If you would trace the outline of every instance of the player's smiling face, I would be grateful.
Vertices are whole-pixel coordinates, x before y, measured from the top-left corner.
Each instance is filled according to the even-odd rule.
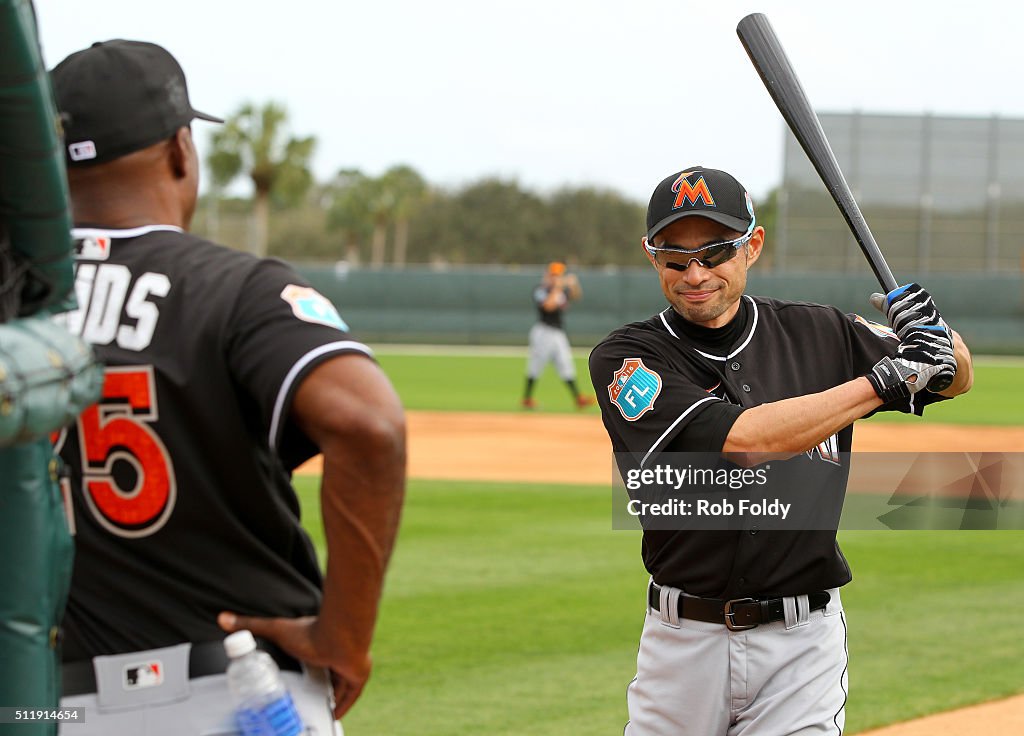
[[[760,255],[764,237],[764,228],[756,227],[750,240],[734,257],[712,268],[706,268],[694,258],[680,255],[677,261],[686,263],[684,259],[693,258],[685,268],[661,266],[649,253],[648,258],[657,270],[664,294],[675,310],[689,321],[707,327],[721,327],[730,322],[738,311],[739,300],[745,290],[747,271]],[[673,222],[656,235],[652,244],[656,247],[676,247],[691,250],[737,238],[742,234],[704,217],[690,216]]]

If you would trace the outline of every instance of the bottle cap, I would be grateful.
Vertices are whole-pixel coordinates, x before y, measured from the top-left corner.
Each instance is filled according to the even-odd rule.
[[[256,643],[252,633],[248,630],[240,630],[229,635],[225,638],[223,644],[228,657],[233,658],[240,657],[256,649]]]

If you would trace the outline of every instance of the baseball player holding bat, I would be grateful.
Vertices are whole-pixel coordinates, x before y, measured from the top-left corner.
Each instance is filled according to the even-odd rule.
[[[826,476],[845,490],[854,421],[879,410],[921,414],[929,403],[966,393],[972,382],[971,357],[961,338],[947,326],[928,293],[914,283],[874,299],[885,309],[892,330],[826,305],[788,302],[745,294],[747,272],[759,259],[766,241],[745,188],[725,171],[695,166],[669,175],[657,186],[649,203],[644,253],[656,273],[669,307],[652,318],[614,330],[590,355],[590,372],[617,460],[629,456],[646,468],[663,452],[720,453],[738,465],[753,465],[769,457],[826,469]],[[644,531],[642,557],[651,577],[635,678],[629,686],[627,736],[783,736],[787,734],[841,734],[847,695],[846,620],[838,590],[852,578],[833,531],[763,530],[754,525],[731,530]],[[924,388],[935,376],[952,381],[940,394]]]
[[[553,363],[560,377],[567,385],[577,408],[584,408],[594,403],[594,398],[580,394],[576,382],[576,371],[568,338],[564,328],[563,317],[570,303],[582,297],[582,290],[575,274],[567,272],[565,263],[553,262],[548,265],[542,281],[533,291],[533,300],[538,313],[538,320],[530,330],[526,383],[522,403],[523,409],[533,409],[537,407],[533,395],[536,381],[548,363]]]
[[[371,671],[369,649],[386,567],[397,531],[404,488],[404,418],[398,398],[366,346],[353,338],[335,308],[284,263],[224,248],[187,233],[196,203],[200,165],[191,130],[193,119],[219,121],[192,108],[181,66],[165,49],[150,43],[114,39],[72,54],[50,73],[64,127],[77,250],[76,287],[80,308],[64,317],[70,329],[92,344],[107,368],[102,397],[58,443],[70,473],[77,541],[63,648],[63,706],[85,706],[89,719],[63,729],[79,736],[158,736],[236,733],[226,679],[225,632],[249,628],[276,660],[309,733],[341,733],[335,721],[357,700]],[[329,564],[322,576],[313,543],[300,524],[298,500],[290,481],[292,469],[319,450],[325,458],[320,498]]]

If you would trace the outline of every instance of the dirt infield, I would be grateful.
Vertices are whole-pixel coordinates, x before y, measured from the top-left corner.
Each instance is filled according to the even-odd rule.
[[[612,482],[612,449],[599,416],[592,415],[426,412],[408,412],[409,444],[409,477],[423,479],[603,484]],[[854,446],[855,451],[890,452],[948,451],[1024,452],[1024,427],[991,427],[958,425],[865,423],[856,428]],[[886,727],[862,736],[959,736],[1024,733],[1024,695]],[[321,463],[316,457],[297,472],[320,473]]]
[[[1024,733],[1024,695],[1007,699],[981,704],[943,713],[936,714],[908,722],[895,724],[880,729],[862,733],[860,736],[989,736],[994,734],[1007,735]]]
[[[408,413],[409,441],[409,475],[414,478],[433,479],[600,484],[612,482],[612,457],[610,443],[598,415],[530,414],[415,411]],[[865,423],[857,426],[853,450],[877,452],[963,451],[1024,452],[1024,427],[999,427],[929,424],[897,424]],[[318,458],[300,468],[299,472],[321,472]]]

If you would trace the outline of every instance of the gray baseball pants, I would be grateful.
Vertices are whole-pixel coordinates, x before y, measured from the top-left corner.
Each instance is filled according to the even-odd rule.
[[[848,686],[847,671],[846,624],[838,589],[829,590],[833,598],[824,610],[807,612],[806,595],[787,599],[787,619],[744,631],[729,631],[724,625],[680,618],[673,614],[680,590],[666,586],[668,599],[660,612],[648,607],[638,654],[638,673],[627,689],[629,717],[623,736],[839,736],[843,729]]]
[[[531,329],[529,335],[529,350],[527,374],[531,378],[537,379],[548,362],[553,362],[560,378],[566,381],[573,380],[577,377],[567,336],[564,330],[560,329],[538,322]]]
[[[61,707],[85,706],[85,723],[69,723],[58,731],[62,736],[239,736],[234,722],[234,701],[224,674],[211,675],[188,680],[189,648],[188,644],[94,659],[99,689],[96,693],[61,698]],[[289,691],[306,728],[304,736],[342,736],[341,726],[333,718],[330,708],[330,688],[325,670],[310,668],[303,673],[283,671],[281,677]],[[162,662],[164,671],[163,680],[159,685],[133,690],[126,689],[122,683],[125,667],[156,658]]]

